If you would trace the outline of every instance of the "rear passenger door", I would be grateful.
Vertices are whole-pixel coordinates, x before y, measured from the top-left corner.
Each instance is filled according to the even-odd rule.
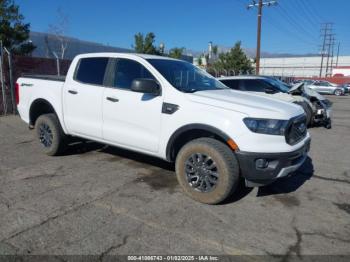
[[[318,81],[314,83],[315,88],[316,86],[315,90],[320,93],[329,93],[329,88],[328,83],[322,81]]]
[[[106,70],[108,64],[109,58],[103,57],[90,57],[88,58],[81,58],[78,62],[73,78],[68,80],[65,84],[63,97],[64,99],[64,119],[66,127],[71,134],[100,139],[102,138],[102,97],[104,89],[103,85],[104,85]]]
[[[158,152],[160,132],[161,115],[163,99],[161,95],[157,96],[135,92],[131,91],[131,84],[133,80],[139,78],[152,79],[157,80],[145,66],[138,62],[130,59],[119,58],[112,61],[114,61],[110,67],[111,80],[108,87],[106,87],[103,96],[103,135],[105,140],[114,144],[124,146],[133,149],[137,149],[152,152]]]

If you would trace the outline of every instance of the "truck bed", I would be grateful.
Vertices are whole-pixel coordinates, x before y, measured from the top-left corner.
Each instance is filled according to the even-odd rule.
[[[46,75],[30,74],[23,74],[22,77],[25,78],[31,78],[35,79],[46,80],[57,81],[64,82],[66,78],[66,76],[50,75]]]

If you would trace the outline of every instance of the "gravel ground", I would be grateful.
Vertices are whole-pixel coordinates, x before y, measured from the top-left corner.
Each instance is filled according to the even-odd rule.
[[[90,254],[102,257],[114,254],[180,254],[281,255],[285,258],[297,255],[332,255],[337,254],[350,255],[350,97],[329,97],[334,103],[333,129],[329,130],[320,127],[311,129],[312,141],[310,156],[302,167],[292,176],[281,180],[267,187],[251,189],[243,189],[224,204],[215,206],[204,205],[193,201],[182,194],[173,171],[173,166],[160,160],[91,142],[73,144],[64,156],[49,157],[42,154],[32,131],[17,117],[0,117],[0,254],[52,254],[57,255]]]

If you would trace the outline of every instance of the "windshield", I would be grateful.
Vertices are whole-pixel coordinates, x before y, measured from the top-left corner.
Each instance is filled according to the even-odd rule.
[[[229,89],[229,88],[204,71],[187,62],[183,61],[162,59],[147,59],[147,61],[161,73],[163,77],[167,79],[167,81],[180,91],[185,92],[193,93],[193,92],[209,90],[216,90]]]
[[[290,89],[290,87],[286,84],[279,80],[271,78],[266,78],[265,80],[279,91],[284,93],[288,93]]]

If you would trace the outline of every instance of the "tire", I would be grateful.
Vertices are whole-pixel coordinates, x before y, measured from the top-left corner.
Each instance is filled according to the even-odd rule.
[[[36,134],[40,144],[47,155],[52,156],[58,155],[62,153],[66,146],[66,142],[67,138],[62,129],[58,119],[55,114],[44,114],[39,117],[36,121],[35,126]]]
[[[306,115],[306,124],[309,128],[310,127],[313,125],[313,114],[312,110],[308,104],[304,102],[296,102],[294,103],[302,107]]]
[[[237,158],[228,146],[217,140],[210,138],[199,138],[188,143],[182,147],[176,158],[175,168],[178,181],[184,192],[193,199],[202,203],[209,204],[218,204],[226,199],[236,190],[239,183],[239,166]],[[202,163],[200,160],[202,155]],[[213,186],[211,182],[215,182]],[[211,167],[216,166],[216,168]]]
[[[341,96],[343,94],[342,90],[338,89],[337,88],[334,92],[334,95],[339,96]]]

